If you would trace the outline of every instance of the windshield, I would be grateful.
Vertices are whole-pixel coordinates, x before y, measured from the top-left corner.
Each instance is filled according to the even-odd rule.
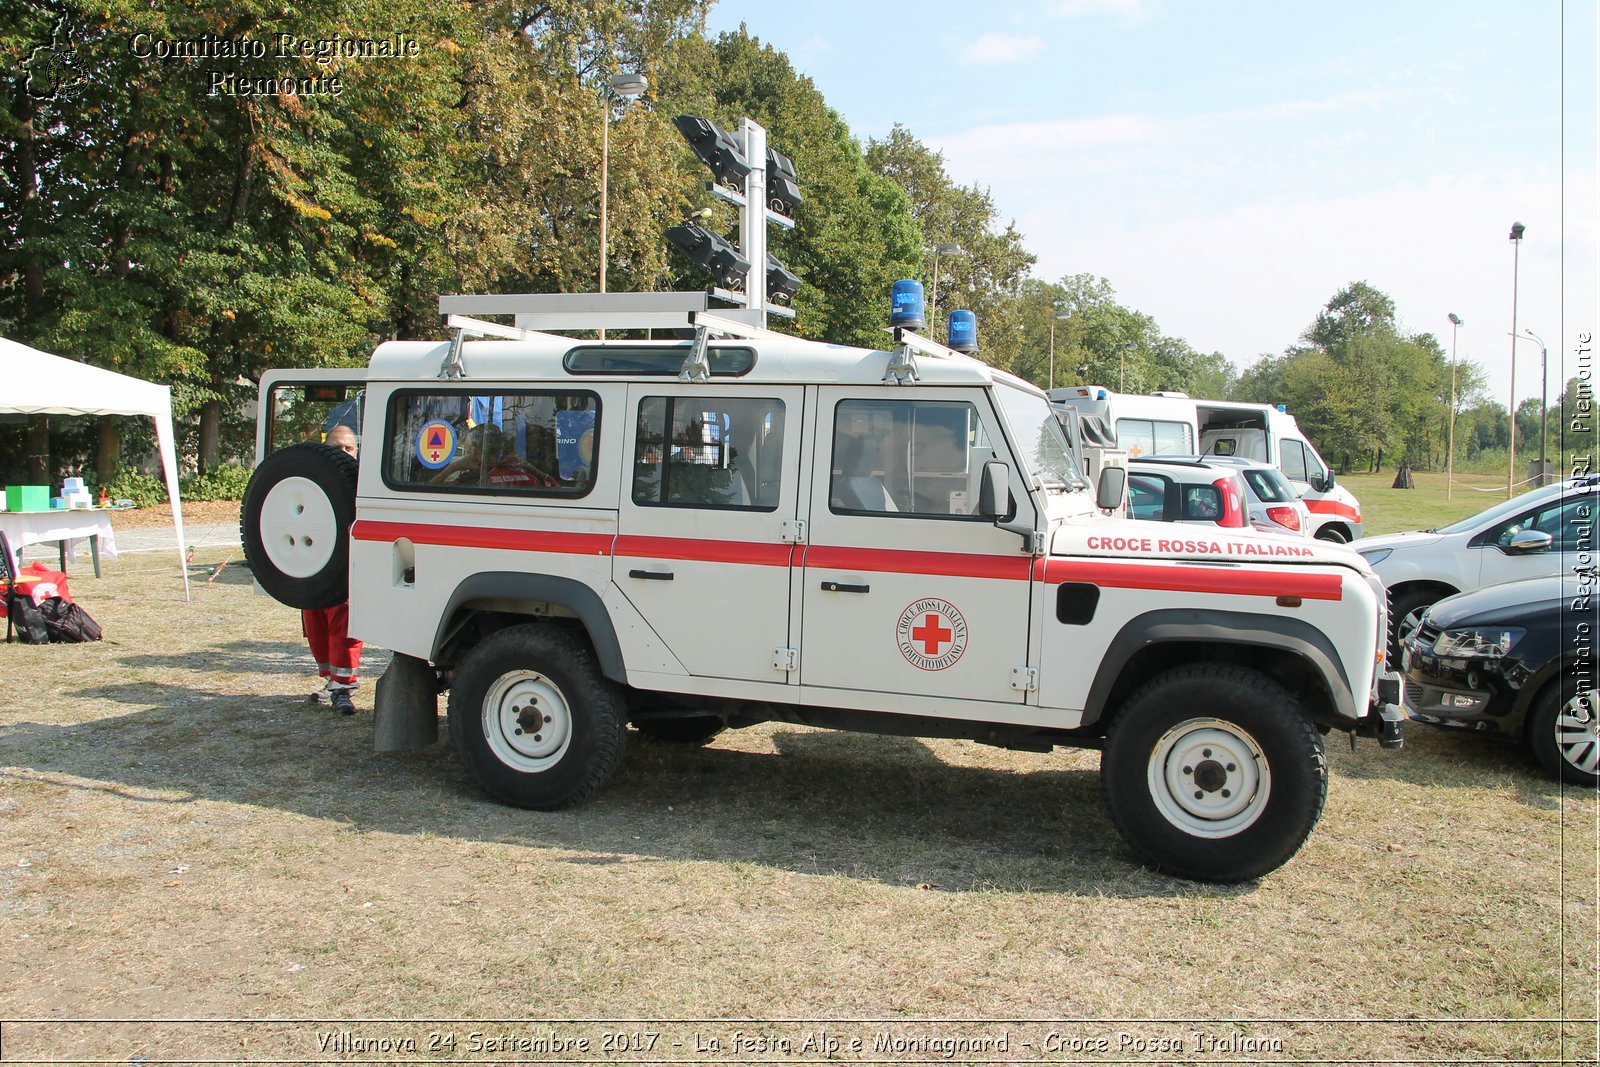
[[[1046,486],[1080,486],[1086,483],[1075,467],[1059,421],[1045,398],[1031,394],[1001,381],[996,383],[995,393],[1024,461]]]

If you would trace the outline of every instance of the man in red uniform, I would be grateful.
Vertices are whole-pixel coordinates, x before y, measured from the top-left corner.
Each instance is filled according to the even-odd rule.
[[[307,639],[333,708],[343,715],[353,715],[355,710],[350,693],[358,684],[357,673],[363,643],[348,637],[348,601],[329,608],[302,610],[303,632]],[[357,437],[350,427],[341,424],[334,427],[327,435],[326,442],[354,458],[357,454]],[[312,700],[320,699],[320,691],[313,694]]]

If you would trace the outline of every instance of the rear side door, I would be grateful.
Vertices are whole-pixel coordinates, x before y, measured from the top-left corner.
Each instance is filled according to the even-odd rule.
[[[618,533],[613,553],[613,580],[690,675],[778,683],[792,680],[779,650],[790,648],[790,566],[796,543],[800,427],[804,412],[803,388],[652,382],[629,386],[630,415]]]
[[[896,390],[894,399],[861,398],[859,393],[826,386],[818,391],[807,544],[799,583],[802,612],[800,679],[803,685],[945,698],[1022,702],[1027,693],[1014,685],[1014,669],[1028,664],[1032,557],[1019,551],[1018,536],[974,515],[984,462],[998,457],[1017,470],[984,390]],[[1014,492],[1021,508],[1034,506],[1027,492]]]

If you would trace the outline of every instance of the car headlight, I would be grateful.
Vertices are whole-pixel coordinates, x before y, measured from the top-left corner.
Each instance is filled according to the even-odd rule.
[[[1374,566],[1386,559],[1393,552],[1392,548],[1376,549],[1358,553],[1364,557],[1369,564]]]
[[[1505,656],[1526,632],[1522,629],[1506,627],[1445,630],[1435,643],[1433,651],[1437,657],[1473,658],[1499,658]]]

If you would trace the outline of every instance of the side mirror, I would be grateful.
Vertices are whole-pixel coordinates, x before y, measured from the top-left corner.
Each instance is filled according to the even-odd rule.
[[[1503,550],[1510,555],[1526,555],[1542,553],[1550,549],[1554,540],[1553,535],[1547,532],[1532,530],[1524,530],[1515,534]]]
[[[1123,505],[1127,484],[1127,469],[1119,466],[1108,466],[1101,469],[1098,482],[1096,506],[1103,510],[1119,510]]]
[[[981,517],[992,520],[997,520],[1009,511],[1009,488],[1010,474],[1008,464],[999,460],[989,460],[984,465],[981,478],[977,511]]]

